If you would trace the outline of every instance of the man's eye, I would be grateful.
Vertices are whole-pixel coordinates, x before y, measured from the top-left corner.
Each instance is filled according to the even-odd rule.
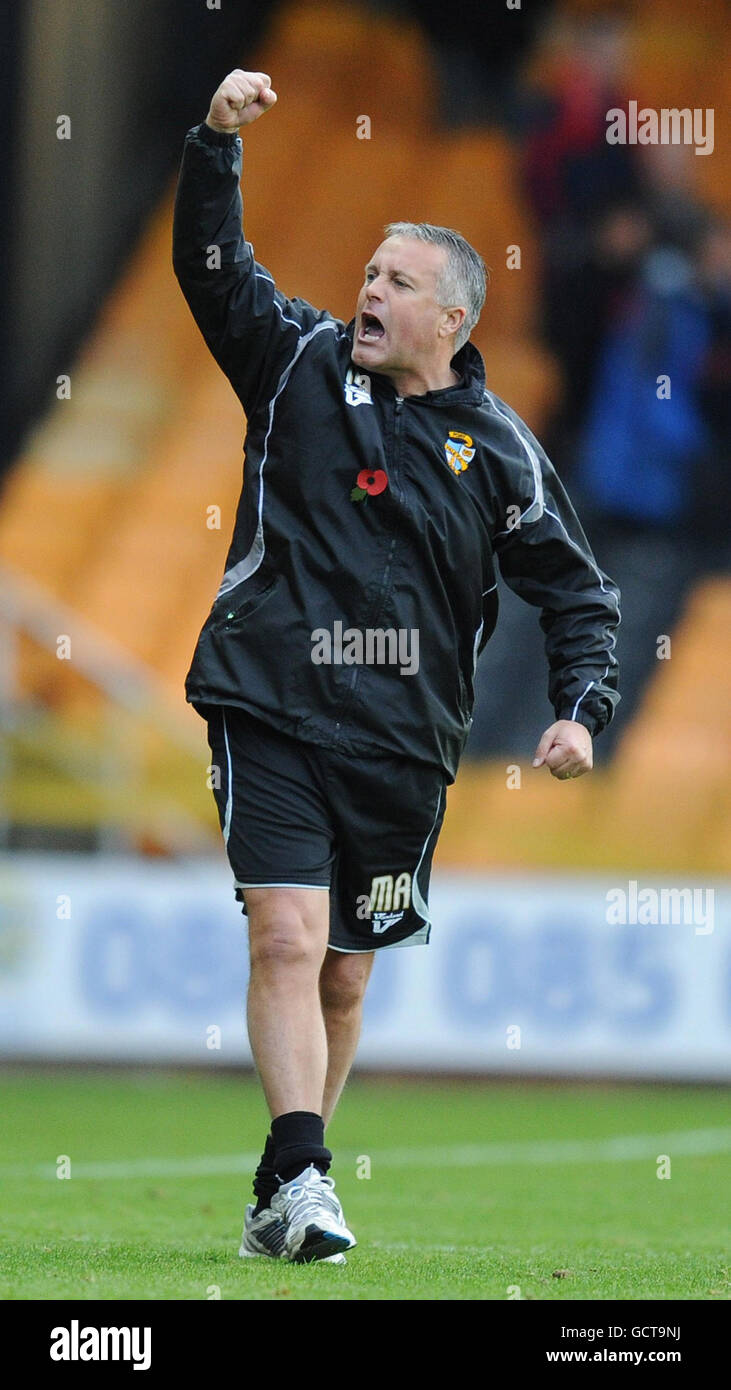
[[[395,283],[401,287],[408,287],[408,283],[401,279],[395,278]]]

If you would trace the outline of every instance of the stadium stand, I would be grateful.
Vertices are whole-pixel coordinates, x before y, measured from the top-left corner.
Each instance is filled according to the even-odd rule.
[[[30,723],[11,717],[5,731],[10,774],[6,817],[19,828],[106,825],[121,844],[165,854],[210,849],[218,832],[204,773],[207,751],[201,722],[183,702],[183,680],[196,638],[220,578],[239,491],[243,421],[237,401],[205,349],[173,277],[170,259],[172,188],[107,303],[71,378],[71,397],[58,400],[19,457],[0,508],[0,560],[8,581],[3,626],[16,638],[10,708],[33,716]],[[493,280],[476,341],[486,358],[490,386],[514,405],[539,435],[559,389],[557,366],[537,337],[536,235],[518,185],[513,143],[499,129],[438,131],[429,108],[436,82],[425,40],[416,25],[345,4],[302,2],[282,8],[266,42],[266,61],[281,99],[274,119],[263,121],[246,145],[244,186],[246,234],[281,286],[350,319],[364,261],[387,221],[402,218],[455,224],[486,253]],[[723,858],[722,789],[714,730],[723,723],[724,673],[720,659],[709,683],[709,654],[731,606],[730,587],[721,579],[700,586],[684,612],[671,661],[658,663],[658,671],[611,767],[564,792],[526,767],[520,797],[505,797],[505,763],[467,763],[453,789],[437,860],[441,866],[618,865],[630,859],[639,867],[716,868]],[[632,73],[657,103],[671,91],[666,53],[656,62],[653,41],[657,5],[649,3],[638,22]],[[58,661],[52,636],[55,615],[99,638],[100,662]],[[679,74],[710,58],[708,34],[689,47],[681,4],[671,36]],[[373,116],[372,139],[357,140],[358,96],[367,89]],[[725,204],[716,165],[703,190],[717,208]],[[521,273],[506,268],[506,247],[521,246]],[[691,743],[697,754],[692,777],[683,774],[683,747]],[[721,101],[728,79],[719,71],[714,81]],[[647,834],[647,806],[652,806],[657,833]],[[123,773],[111,788],[109,757]],[[721,7],[708,3],[710,34]],[[210,524],[211,508],[220,508],[220,526]]]

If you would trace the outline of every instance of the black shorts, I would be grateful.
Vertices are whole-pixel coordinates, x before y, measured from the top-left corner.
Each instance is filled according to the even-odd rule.
[[[207,721],[212,760],[210,777],[238,899],[246,914],[245,890],[256,886],[305,886],[330,892],[330,946],[344,952],[364,952],[383,947],[429,942],[428,890],[432,858],[446,807],[446,779],[439,768],[393,756],[352,758],[288,736],[234,706],[195,706]]]

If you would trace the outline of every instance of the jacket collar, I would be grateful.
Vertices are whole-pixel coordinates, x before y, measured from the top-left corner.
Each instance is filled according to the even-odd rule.
[[[483,403],[485,387],[485,367],[482,355],[469,340],[452,358],[450,365],[461,376],[461,381],[449,387],[429,391],[420,395],[408,397],[410,401],[439,406],[453,406],[459,404],[477,405]],[[395,397],[397,393],[388,377],[373,371],[370,375],[376,389]],[[352,346],[355,318],[347,326],[348,335]],[[359,367],[359,371],[365,370]]]

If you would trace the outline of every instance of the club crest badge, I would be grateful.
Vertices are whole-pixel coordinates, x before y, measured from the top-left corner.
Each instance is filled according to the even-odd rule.
[[[472,438],[467,434],[451,430],[444,445],[447,463],[453,472],[458,475],[467,469],[475,454]]]

